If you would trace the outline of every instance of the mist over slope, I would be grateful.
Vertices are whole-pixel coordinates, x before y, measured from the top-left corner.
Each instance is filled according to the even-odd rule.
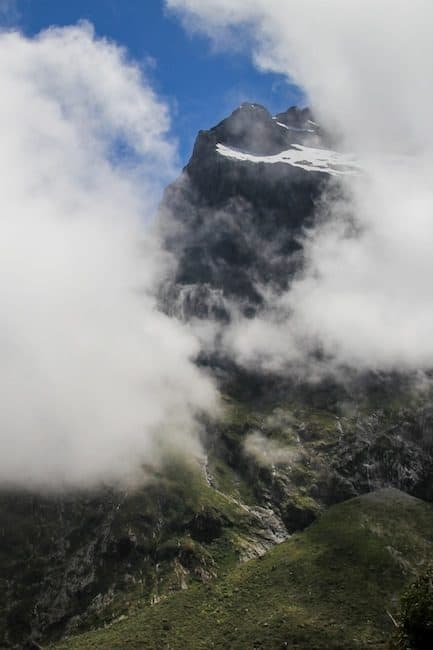
[[[366,2],[287,2],[283,0],[257,0],[253,2],[217,0],[202,3],[195,0],[168,0],[167,5],[183,17],[188,29],[203,31],[221,48],[240,47],[246,49],[260,69],[282,73],[304,89],[321,125],[338,136],[340,150],[355,155],[363,172],[342,177],[343,198],[332,193],[318,209],[319,222],[306,239],[306,267],[286,293],[270,299],[270,310],[254,322],[243,323],[234,333],[234,343],[244,361],[269,366],[298,364],[318,347],[336,368],[348,365],[355,368],[404,371],[432,367],[433,357],[429,333],[433,324],[431,274],[433,193],[431,188],[433,141],[430,116],[433,108],[432,69],[433,46],[430,36],[433,25],[433,9],[426,0]]]
[[[114,43],[96,38],[90,25],[48,30],[31,40],[15,32],[0,34],[0,76],[7,92],[0,108],[2,186],[0,194],[0,289],[2,296],[0,334],[2,410],[0,416],[0,645],[11,650],[65,642],[65,647],[192,645],[283,644],[350,648],[382,643],[392,624],[386,608],[396,614],[400,590],[431,557],[433,474],[431,219],[433,210],[430,114],[431,9],[424,2],[365,4],[265,1],[169,0],[166,4],[222,45],[248,47],[260,68],[280,71],[304,85],[313,109],[292,107],[274,116],[258,103],[244,103],[218,125],[199,133],[186,169],[165,190],[155,224],[149,225],[160,189],[172,178],[177,159],[166,105],[155,95],[138,66]]]
[[[284,295],[305,264],[304,226],[314,227],[323,193],[339,191],[338,180],[348,165],[317,171],[319,154],[327,166],[336,161],[330,136],[321,129],[309,111],[293,108],[275,117],[257,104],[245,104],[214,128],[199,133],[191,160],[179,178],[167,188],[158,216],[159,237],[177,261],[168,274],[157,275],[159,317],[196,340],[197,365],[212,374],[222,396],[219,417],[201,419],[201,453],[191,453],[191,444],[178,445],[183,429],[157,428],[161,455],[137,453],[133,464],[125,467],[123,477],[131,478],[131,469],[145,460],[147,483],[119,481],[102,487],[41,495],[30,489],[1,490],[0,501],[0,643],[15,650],[27,642],[49,643],[71,635],[79,644],[79,632],[113,624],[120,618],[145,609],[147,621],[137,644],[153,632],[147,610],[154,607],[159,622],[160,604],[169,595],[229,575],[241,563],[260,556],[295,532],[306,529],[334,504],[388,486],[432,502],[433,416],[429,383],[421,390],[410,374],[346,372],[344,383],[329,374],[314,382],[281,366],[264,370],[264,363],[251,366],[232,353],[224,337],[236,324],[253,323],[268,307],[267,294]],[[252,162],[247,156],[276,156],[285,151],[279,162]],[[301,146],[306,155],[300,167],[292,157]],[[318,354],[311,358],[311,367],[318,368]],[[319,634],[313,624],[311,634]]]

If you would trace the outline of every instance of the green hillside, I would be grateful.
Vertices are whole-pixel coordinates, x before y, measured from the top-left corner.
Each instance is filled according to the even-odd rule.
[[[77,636],[54,646],[58,650],[77,650],[99,648],[106,650],[180,648],[307,648],[311,650],[322,648],[386,648],[393,626],[387,611],[396,612],[400,590],[433,555],[433,506],[393,489],[386,489],[344,502],[327,510],[316,523],[270,551],[262,558],[248,562],[215,581],[204,585],[198,584],[185,591],[173,595],[154,606],[135,604],[135,613],[125,617],[108,627]]]

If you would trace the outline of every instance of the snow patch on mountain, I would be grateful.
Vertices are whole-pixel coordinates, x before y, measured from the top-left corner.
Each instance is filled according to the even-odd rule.
[[[286,129],[286,130],[295,132],[304,133],[315,133],[315,130],[313,129],[300,128],[287,125],[277,121],[276,124],[282,128]]]
[[[236,160],[254,163],[261,163],[272,164],[281,163],[290,165],[311,172],[321,172],[336,176],[353,174],[357,173],[359,167],[356,160],[353,156],[336,152],[331,150],[308,147],[300,144],[293,144],[291,149],[282,151],[277,154],[265,156],[257,155],[240,151],[220,143],[216,145],[217,152],[222,156]]]
[[[289,131],[304,133],[316,133],[315,129],[303,128],[296,127],[292,126],[289,126],[277,120],[277,117],[272,117],[272,120],[274,120],[278,126],[285,129]],[[309,119],[308,122],[312,122]]]

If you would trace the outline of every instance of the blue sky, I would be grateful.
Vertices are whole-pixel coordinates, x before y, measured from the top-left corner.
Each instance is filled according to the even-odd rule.
[[[181,160],[184,164],[189,157],[197,130],[211,127],[228,114],[242,101],[262,102],[273,112],[281,111],[293,104],[302,102],[302,97],[298,88],[289,86],[282,76],[260,73],[255,69],[246,55],[212,52],[207,40],[197,36],[192,37],[187,34],[175,17],[164,12],[163,0],[16,0],[15,5],[17,10],[13,20],[25,34],[32,35],[51,25],[68,25],[84,19],[92,22],[98,35],[108,37],[127,48],[131,56],[145,67],[155,89],[170,105],[173,119],[173,133],[179,140]]]

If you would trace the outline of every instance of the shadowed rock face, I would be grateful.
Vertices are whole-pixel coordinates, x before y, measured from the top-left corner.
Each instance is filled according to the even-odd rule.
[[[257,155],[272,155],[291,148],[293,144],[323,147],[323,138],[308,109],[293,108],[274,117],[262,106],[255,104],[243,104],[226,119],[208,131],[199,132],[190,161],[177,181],[167,188],[161,207],[159,222],[168,248],[176,253],[179,263],[175,281],[179,292],[185,293],[185,288],[199,285],[207,289],[207,298],[189,314],[208,317],[213,307],[206,308],[206,300],[212,304],[215,291],[222,292],[223,296],[241,303],[245,313],[253,313],[261,303],[260,284],[278,290],[284,289],[300,264],[302,248],[299,240],[304,228],[312,225],[316,204],[329,180],[327,174],[300,169],[284,163],[270,164],[236,160],[225,157],[218,152],[217,145],[221,144],[240,151]]]

